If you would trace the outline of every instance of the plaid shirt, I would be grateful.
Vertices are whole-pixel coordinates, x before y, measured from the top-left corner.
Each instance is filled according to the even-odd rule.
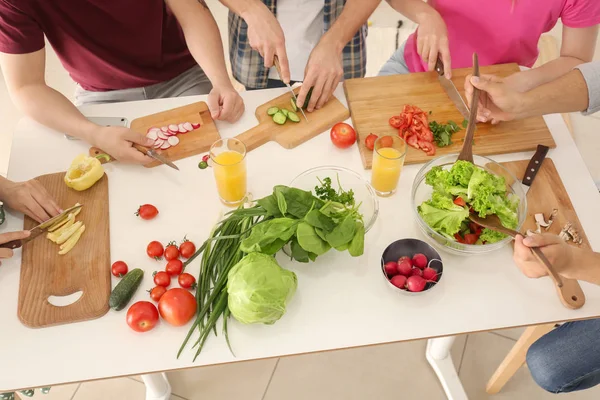
[[[239,16],[230,11],[229,16],[229,30],[230,58],[233,75],[238,81],[248,88],[260,89],[267,86],[269,69],[265,68],[263,59],[258,52],[252,49],[249,44],[248,33],[248,24]],[[343,50],[342,59],[345,79],[364,77],[366,70],[366,43],[367,25],[364,24]],[[341,14],[346,0],[324,0],[324,32],[328,31],[335,21]],[[276,15],[276,0],[261,0]]]

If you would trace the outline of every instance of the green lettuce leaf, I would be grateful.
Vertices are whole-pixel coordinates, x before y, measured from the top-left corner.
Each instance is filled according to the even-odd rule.
[[[469,210],[466,208],[455,205],[445,209],[437,208],[428,202],[424,202],[418,207],[418,211],[423,220],[432,228],[436,231],[446,236],[453,237],[454,234],[460,231],[461,225],[464,220],[468,218]],[[445,206],[445,203],[438,203],[441,205]]]

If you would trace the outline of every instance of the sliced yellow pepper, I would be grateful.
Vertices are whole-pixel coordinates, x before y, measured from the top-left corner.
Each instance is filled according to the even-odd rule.
[[[65,232],[75,223],[75,219],[73,215],[74,214],[69,214],[65,224],[63,224],[60,228],[53,232],[47,234],[47,238],[52,241],[56,243],[59,237]]]
[[[73,234],[75,234],[83,224],[80,220],[71,226],[67,229],[57,238],[56,243],[60,245],[67,241]]]
[[[48,232],[53,232],[64,226],[70,221],[74,222],[74,218],[81,212],[81,207],[74,212],[70,213],[69,214],[66,219],[55,224],[48,228]],[[78,203],[77,202],[76,206],[80,204]]]
[[[97,182],[104,174],[104,170],[99,160],[93,157],[90,157],[84,154],[80,154],[73,161],[65,176],[64,180],[67,186],[75,190],[80,191],[87,190]]]
[[[82,225],[65,243],[60,246],[60,250],[58,254],[61,255],[67,254],[68,252],[72,250],[79,240],[85,230],[85,225]]]

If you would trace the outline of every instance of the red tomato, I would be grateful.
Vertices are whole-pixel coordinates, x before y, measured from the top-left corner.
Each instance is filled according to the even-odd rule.
[[[187,290],[180,288],[174,288],[167,291],[161,298],[158,305],[160,315],[165,321],[174,326],[180,326],[184,325],[193,318],[196,313],[197,305],[195,297]]]
[[[433,134],[430,129],[426,128],[424,128],[417,132],[417,134],[420,140],[431,142],[433,142],[434,139]]]
[[[116,262],[112,264],[111,270],[112,274],[116,277],[123,277],[128,271],[128,267],[126,263],[122,261],[116,261]]]
[[[149,291],[151,299],[156,302],[158,302],[162,296],[166,291],[166,288],[163,286],[157,286],[155,287]]]
[[[464,235],[464,240],[466,244],[472,245],[476,243],[478,239],[478,235],[476,234],[469,233]]]
[[[431,156],[435,155],[436,151],[434,146],[433,143],[432,143],[428,141],[418,140],[418,144],[421,149],[429,156]]]
[[[175,242],[170,242],[167,246],[164,251],[164,256],[167,261],[170,261],[178,258],[179,256],[179,250],[175,244],[173,243]]]
[[[156,270],[153,275],[154,277],[154,283],[158,286],[168,287],[170,285],[171,281],[170,275],[166,272],[164,271],[160,271],[156,272]]]
[[[185,238],[183,244],[182,242],[179,249],[180,253],[183,258],[189,258],[196,252],[196,248],[194,244],[186,239]]]
[[[466,204],[465,200],[461,197],[456,197],[454,200],[454,204],[459,205],[457,206],[465,207],[466,205]]]
[[[392,147],[393,145],[393,138],[390,136],[383,136],[379,139],[380,147],[383,148]]]
[[[461,233],[456,233],[454,236],[455,240],[460,243],[465,243],[465,241],[461,235],[459,234]]]
[[[476,233],[474,234],[480,235],[482,231],[482,227],[479,225],[473,222],[471,222],[470,221],[469,226],[471,233]]]
[[[392,116],[389,121],[390,125],[394,128],[398,129],[403,123],[403,118],[400,116]]]
[[[369,150],[373,151],[375,142],[377,140],[378,136],[372,133],[371,133],[366,137],[365,141],[365,145]]]
[[[174,259],[174,260],[169,261],[166,266],[165,270],[169,275],[170,276],[175,276],[181,274],[183,270],[183,265],[182,261],[178,259]]]
[[[183,288],[190,288],[194,289],[196,286],[196,279],[191,274],[187,273],[181,273],[183,274],[179,275],[178,280],[179,285]]]
[[[149,204],[145,204],[145,205],[140,206],[136,212],[135,215],[140,217],[145,220],[149,220],[154,218],[157,216],[158,212],[157,208],[154,206]]]
[[[407,135],[406,140],[406,141],[408,145],[417,149],[419,149],[418,139],[416,135],[412,134],[414,135]]]
[[[130,327],[132,329],[137,332],[145,332],[154,328],[157,323],[159,318],[159,314],[155,305],[147,301],[140,301],[135,303],[128,309],[126,319],[127,323]]]
[[[153,241],[148,244],[147,249],[147,253],[149,257],[154,258],[158,260],[159,259],[163,256],[164,252],[164,250],[163,245],[159,242],[157,241]]]
[[[331,140],[336,147],[344,149],[349,147],[356,142],[356,133],[354,129],[349,125],[345,123],[338,123],[333,126],[331,130],[330,135]]]

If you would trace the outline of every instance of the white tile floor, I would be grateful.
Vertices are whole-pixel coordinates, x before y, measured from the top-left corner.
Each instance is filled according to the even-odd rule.
[[[196,369],[168,373],[175,400],[227,400],[231,399],[250,400],[311,399],[315,400],[392,399],[444,399],[444,394],[440,385],[424,357],[425,341],[418,341],[317,354]],[[481,333],[460,337],[454,345],[452,356],[468,395],[473,400],[488,399],[484,385],[521,333],[523,329],[511,329],[492,333]],[[54,387],[49,395],[36,394],[33,399],[64,400],[126,399],[135,400],[144,398],[144,387],[138,377],[133,377]],[[368,40],[368,74],[373,76],[395,48],[397,22],[402,17],[391,11],[387,3],[383,2],[371,19],[372,25]],[[600,140],[598,136],[600,120],[572,114],[575,137],[594,178],[600,181]],[[8,164],[13,129],[21,115],[12,105],[3,82],[0,80],[0,119],[2,126],[0,133],[0,174],[5,174]],[[538,388],[531,379],[527,368],[522,368],[495,399],[542,399],[555,397]],[[48,48],[46,77],[49,84],[71,98],[75,86],[52,51]],[[226,41],[226,10],[215,0],[207,0],[220,27]],[[600,397],[600,387],[589,391],[560,396],[569,399],[591,399]],[[398,37],[401,43],[415,27],[406,19]],[[560,29],[551,32],[560,38]],[[600,41],[596,57],[600,60]]]

